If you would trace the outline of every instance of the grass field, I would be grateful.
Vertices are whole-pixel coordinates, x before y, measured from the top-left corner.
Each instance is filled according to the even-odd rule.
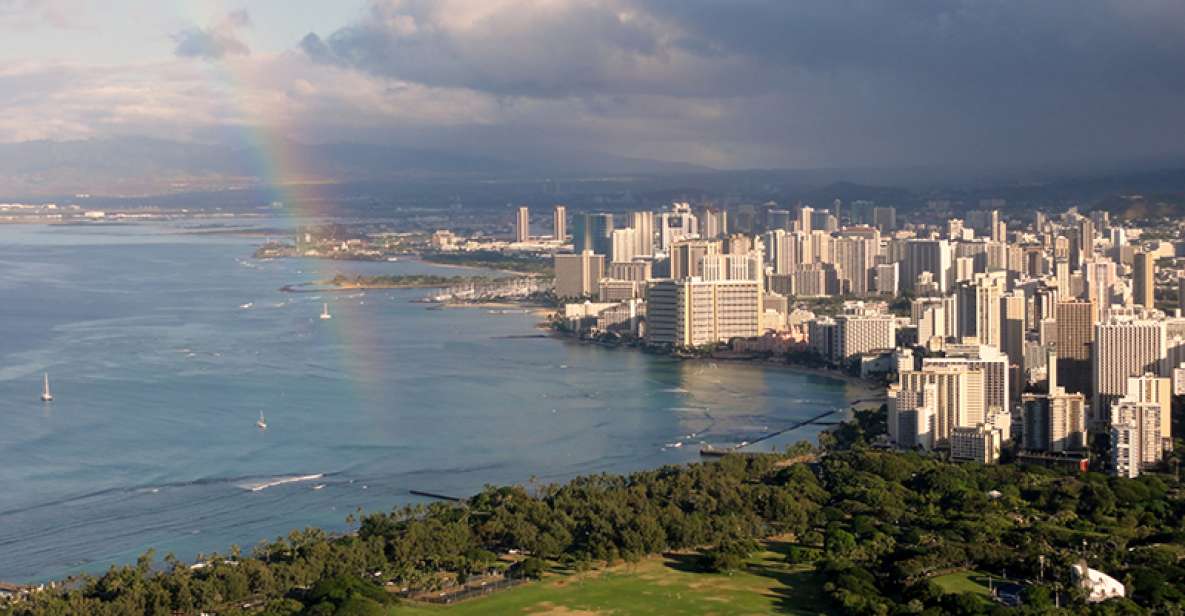
[[[939,576],[932,579],[945,593],[954,594],[967,592],[981,595],[985,597],[990,597],[990,592],[986,584],[986,575],[971,571],[961,571],[955,573]]]
[[[449,606],[400,605],[391,611],[398,615],[468,616],[482,614],[511,614],[564,616],[678,614],[706,615],[779,613],[803,616],[828,613],[826,600],[821,593],[822,584],[810,566],[792,567],[786,565],[775,543],[766,551],[755,555],[745,570],[730,575],[700,572],[694,556],[653,557],[632,565],[622,565],[581,575],[551,575],[540,581],[484,597]]]

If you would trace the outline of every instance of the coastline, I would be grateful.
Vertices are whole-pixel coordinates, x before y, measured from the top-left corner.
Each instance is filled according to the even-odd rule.
[[[838,371],[811,367],[779,361],[771,361],[771,358],[763,357],[742,358],[738,357],[682,357],[672,354],[660,354],[659,356],[682,362],[718,363],[724,362],[737,365],[753,365],[806,375],[826,378],[842,382],[846,386],[855,388],[860,395],[856,398],[857,404],[852,404],[852,408],[865,409],[869,408],[876,409],[886,400],[886,388],[877,383]],[[636,352],[647,353],[639,347],[625,344],[607,344],[575,337],[552,329],[541,323],[538,327],[547,329],[552,337],[575,344],[599,346],[605,348],[631,350]]]

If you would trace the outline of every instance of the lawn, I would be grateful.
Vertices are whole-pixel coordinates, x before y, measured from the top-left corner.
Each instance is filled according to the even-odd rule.
[[[651,557],[633,565],[620,565],[599,571],[576,575],[551,575],[538,582],[450,606],[401,605],[393,609],[392,615],[463,616],[482,614],[510,614],[572,616],[654,614],[780,614],[811,615],[828,613],[826,600],[821,593],[822,583],[810,566],[786,566],[777,545],[771,545],[770,550],[754,555],[745,570],[729,575],[698,571],[695,556]]]
[[[978,594],[987,597],[991,596],[987,584],[987,575],[967,570],[935,577],[931,580],[947,594],[970,593]]]

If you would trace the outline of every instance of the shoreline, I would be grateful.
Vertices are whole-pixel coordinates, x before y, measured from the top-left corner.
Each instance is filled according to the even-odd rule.
[[[771,361],[771,358],[703,357],[683,357],[673,354],[657,354],[649,353],[641,348],[626,344],[606,344],[591,340],[585,340],[548,328],[551,337],[575,344],[598,346],[604,348],[629,350],[684,362],[719,363],[723,362],[738,365],[756,366],[807,375],[826,378],[841,382],[846,386],[856,388],[860,394],[852,408],[866,409],[875,401],[871,408],[878,408],[886,399],[886,388],[877,383],[841,372],[827,369],[804,366],[783,361]],[[536,327],[546,328],[546,324],[540,324]]]

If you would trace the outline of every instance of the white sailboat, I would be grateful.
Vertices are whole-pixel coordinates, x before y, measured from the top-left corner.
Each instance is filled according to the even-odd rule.
[[[46,372],[44,375],[44,385],[43,392],[41,395],[41,400],[45,402],[49,402],[53,400],[53,396],[50,390],[48,382],[48,375]]]
[[[260,415],[258,420],[256,423],[257,427],[262,431],[267,429],[268,426],[262,411],[260,411]]]
[[[328,320],[332,318],[328,310],[328,304],[324,302],[323,307],[323,311],[320,315],[320,320]]]

